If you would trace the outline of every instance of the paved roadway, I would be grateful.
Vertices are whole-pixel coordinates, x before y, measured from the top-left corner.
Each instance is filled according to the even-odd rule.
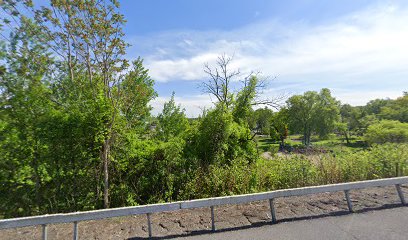
[[[363,240],[374,240],[378,239],[393,240],[408,240],[408,207],[398,207],[396,208],[388,209],[330,217],[279,223],[275,225],[267,225],[238,230],[228,231],[223,231],[210,234],[206,234],[179,238],[182,239],[237,239],[241,240],[248,239],[271,239],[286,240],[290,239],[319,240],[335,239],[344,240],[354,239]]]

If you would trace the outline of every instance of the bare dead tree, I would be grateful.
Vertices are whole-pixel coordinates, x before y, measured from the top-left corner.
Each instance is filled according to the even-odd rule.
[[[230,85],[232,80],[240,75],[240,70],[230,70],[229,67],[230,64],[233,59],[234,58],[226,55],[227,54],[223,54],[217,58],[216,67],[210,67],[207,62],[204,66],[204,72],[210,77],[208,81],[202,83],[202,88],[204,92],[215,96],[218,101],[225,104],[228,107],[230,104],[232,99]]]
[[[254,106],[258,105],[262,105],[270,107],[276,110],[278,110],[282,105],[284,101],[288,98],[288,94],[284,93],[282,93],[268,97],[263,96],[264,90],[268,88],[268,82],[274,81],[277,77],[278,76],[270,77],[261,77],[259,73],[255,75],[258,76],[258,82],[256,88],[256,92],[254,100],[250,104]]]
[[[215,67],[211,67],[207,62],[204,66],[204,71],[209,77],[208,81],[202,83],[201,87],[204,93],[207,93],[216,98],[218,102],[224,103],[227,107],[231,106],[231,102],[234,96],[233,90],[231,88],[231,82],[241,76],[241,73],[239,69],[231,70],[230,65],[233,59],[233,56],[227,56],[225,53],[218,57]],[[249,74],[240,81],[242,84],[244,89],[248,88],[252,77],[257,77],[257,81],[253,91],[245,91],[241,94],[248,94],[242,98],[249,99],[251,94],[255,92],[255,96],[251,97],[250,105],[264,105],[275,109],[279,109],[283,102],[287,97],[288,95],[282,94],[268,98],[263,98],[262,94],[267,87],[267,82],[276,79],[276,76],[271,79],[270,77],[262,77],[260,72],[251,71]]]

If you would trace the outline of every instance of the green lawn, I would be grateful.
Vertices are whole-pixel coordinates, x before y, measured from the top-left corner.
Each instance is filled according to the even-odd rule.
[[[317,136],[312,136],[311,147],[319,147],[328,149],[336,152],[349,151],[358,151],[366,147],[365,143],[358,137],[351,137],[348,145],[344,139],[333,134],[327,139],[321,139]],[[279,147],[279,143],[274,141],[268,136],[256,136],[255,139],[257,141],[258,147],[262,152],[270,151],[271,148],[275,149]],[[302,147],[302,135],[290,135],[285,141],[285,143],[295,148]]]

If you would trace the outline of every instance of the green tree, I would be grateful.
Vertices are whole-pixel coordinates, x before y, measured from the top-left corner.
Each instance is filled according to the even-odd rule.
[[[381,108],[387,105],[391,100],[389,99],[376,99],[368,102],[363,108],[365,115],[377,115],[381,112]]]
[[[305,92],[303,95],[297,95],[293,96],[287,100],[288,118],[289,125],[293,130],[293,132],[298,132],[303,134],[303,143],[306,145],[310,145],[311,134],[315,133],[322,137],[326,136],[335,129],[335,124],[339,118],[339,103],[336,99],[332,97],[329,89],[322,89],[319,93],[312,91]]]
[[[45,130],[41,127],[49,117],[55,104],[50,99],[51,92],[48,87],[50,83],[49,70],[54,64],[45,47],[27,32],[27,28],[34,26],[31,21],[23,19],[20,26],[10,36],[2,47],[0,57],[2,64],[0,76],[0,121],[2,126],[1,131],[1,147],[0,152],[2,156],[0,163],[1,198],[0,202],[2,214],[9,216],[13,214],[18,215],[34,214],[42,212],[43,208],[41,204],[43,198],[42,194],[47,176],[46,165],[42,160],[47,154],[47,147],[42,136]]]
[[[170,100],[170,101],[165,103],[162,113],[157,117],[158,123],[158,127],[157,132],[159,139],[165,141],[169,141],[171,138],[180,136],[181,134],[185,133],[189,125],[188,119],[186,117],[184,111],[181,107],[176,105],[174,98],[174,91]]]
[[[255,76],[250,76],[250,77],[244,80],[244,85],[240,91],[236,94],[236,99],[234,102],[233,106],[233,110],[234,120],[237,122],[241,122],[246,124],[250,121],[249,120],[250,117],[253,113],[252,105],[255,105],[254,101],[256,97],[257,91],[257,86],[259,82],[258,78]]]
[[[254,111],[253,115],[250,119],[251,123],[250,124],[251,129],[258,134],[269,135],[270,133],[270,128],[271,122],[273,115],[273,111],[266,107],[264,108],[260,108]]]
[[[284,142],[288,135],[289,134],[288,129],[288,111],[286,108],[282,108],[281,110],[273,115],[270,121],[271,121],[270,128],[270,135],[273,140],[279,141],[280,147],[279,145],[280,150],[283,150],[285,143],[286,142]]]
[[[239,70],[232,70],[230,69],[233,58],[229,57],[224,54],[219,57],[215,67],[211,67],[206,63],[204,72],[208,74],[209,80],[202,84],[203,91],[209,94],[215,98],[215,109],[208,112],[202,120],[199,129],[202,131],[201,138],[202,144],[198,147],[203,155],[204,162],[208,163],[212,162],[211,157],[215,157],[215,159],[226,159],[231,162],[238,152],[242,152],[242,156],[250,156],[253,152],[254,139],[257,131],[250,132],[253,125],[253,106],[258,105],[264,105],[276,108],[279,104],[280,98],[262,99],[260,101],[259,96],[265,84],[257,75],[252,73],[240,81],[241,85],[238,91],[233,91],[231,86],[233,81],[237,80],[241,75]],[[243,149],[247,150],[249,154],[243,153]],[[212,142],[207,140],[212,138]],[[229,116],[233,117],[232,121]],[[208,151],[202,150],[207,148]]]
[[[48,44],[57,49],[60,54],[64,56],[65,68],[69,81],[61,84],[63,90],[69,88],[70,96],[74,96],[77,101],[89,98],[96,102],[101,98],[106,107],[97,109],[97,111],[105,111],[101,114],[106,117],[102,126],[103,137],[98,140],[100,145],[100,158],[103,168],[103,200],[105,208],[109,207],[109,167],[114,155],[111,151],[116,140],[121,136],[120,132],[124,126],[132,128],[145,123],[145,119],[149,114],[150,108],[146,105],[156,95],[152,88],[153,82],[147,74],[147,70],[142,65],[142,59],[135,60],[129,70],[129,63],[124,57],[128,45],[123,39],[123,32],[122,27],[125,22],[123,15],[119,13],[119,3],[115,1],[88,1],[74,0],[72,1],[53,1],[50,8],[43,8],[35,11],[37,21],[50,36]]]
[[[399,143],[408,142],[408,123],[402,123],[398,121],[392,120],[383,120],[379,122],[369,126],[366,133],[365,132],[364,139],[370,144],[382,144],[388,142],[392,142]]]
[[[197,148],[197,158],[199,158],[202,166],[206,168],[211,164],[230,164],[234,159],[241,158],[251,161],[255,159],[256,153],[255,143],[252,138],[250,131],[246,124],[241,124],[234,121],[234,117],[231,111],[227,110],[224,105],[220,104],[205,114],[200,121],[197,133],[196,150]]]
[[[119,5],[117,1],[52,1],[50,5],[35,9],[31,1],[17,1],[7,0],[2,6],[9,15],[8,19],[16,21],[18,26],[23,23],[33,22],[21,31],[29,37],[31,41],[38,41],[42,47],[58,59],[57,64],[49,64],[45,63],[40,66],[55,67],[49,72],[53,76],[46,88],[51,93],[48,99],[57,105],[64,114],[71,112],[80,114],[79,119],[86,121],[94,120],[91,148],[99,150],[98,157],[101,164],[96,165],[94,175],[97,180],[95,198],[99,199],[99,186],[103,186],[103,207],[109,207],[109,180],[110,172],[121,167],[110,164],[118,165],[115,150],[119,148],[116,144],[126,137],[129,131],[135,131],[142,137],[150,111],[148,102],[156,96],[153,87],[153,81],[148,75],[148,70],[143,67],[143,61],[139,58],[130,65],[124,57],[127,45],[124,41],[122,27],[125,21],[122,15],[118,11]],[[102,182],[98,169],[102,168]],[[69,137],[76,138],[75,134],[70,134]],[[17,29],[10,28],[13,34]],[[31,15],[36,16],[30,20]],[[83,146],[88,146],[87,141]],[[43,53],[42,57],[48,56]]]
[[[370,115],[366,115],[361,118],[360,121],[361,128],[359,130],[359,135],[364,135],[366,132],[369,126],[373,124],[378,123],[380,121],[377,117],[377,116],[372,114]]]
[[[388,104],[382,107],[381,108],[380,112],[378,115],[383,119],[396,120],[402,122],[408,122],[408,94],[404,92],[404,96],[400,97],[395,100],[390,100]]]
[[[360,107],[354,107],[348,104],[343,104],[340,108],[340,121],[338,122],[336,127],[340,134],[342,134],[346,140],[346,141],[349,145],[350,141],[350,138],[351,134],[355,134],[356,133],[360,130],[362,125],[361,121],[362,113],[360,109]]]

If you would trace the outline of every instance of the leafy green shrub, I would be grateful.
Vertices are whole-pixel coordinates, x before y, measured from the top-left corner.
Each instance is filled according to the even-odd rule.
[[[162,193],[161,198],[166,200],[173,199],[181,200],[249,193],[308,186],[355,181],[408,175],[408,144],[387,143],[380,145],[375,145],[365,150],[355,152],[349,151],[306,156],[299,154],[289,154],[281,156],[276,156],[271,160],[259,158],[251,163],[242,157],[233,160],[227,164],[212,164],[207,168],[198,168],[187,172],[188,176],[180,180],[175,171],[167,174],[175,174],[171,178],[164,175],[157,182],[147,181],[147,189],[157,189],[154,194]],[[158,189],[160,181],[172,182],[173,187],[163,186]],[[164,198],[170,194],[165,191],[173,191],[172,198]],[[166,174],[166,172],[159,173],[156,169],[156,175]]]
[[[250,138],[251,134],[249,128],[234,121],[232,113],[222,106],[218,106],[218,107],[206,113],[206,114],[201,120],[197,133],[197,143],[196,152],[197,156],[201,161],[201,166],[208,166],[212,164],[228,164],[239,157],[245,157],[247,160],[256,159],[257,154],[255,144]]]
[[[279,152],[280,147],[276,145],[271,144],[268,148],[268,150],[271,154],[273,156]]]
[[[343,154],[339,154],[335,157],[330,155],[323,156],[317,164],[319,176],[319,184],[323,184],[373,179],[408,175],[408,144],[387,143],[380,145],[374,145],[367,150],[355,152],[344,152]]]
[[[296,155],[292,155],[289,157],[278,157],[271,160],[259,159],[255,167],[255,172],[257,183],[257,189],[260,191],[265,191],[279,189],[292,188],[306,186],[311,185],[315,182],[316,170],[315,166],[309,160],[304,157]]]
[[[259,159],[254,166],[254,173],[256,177],[256,189],[259,191],[265,191],[277,189],[336,183],[365,180],[408,175],[408,144],[386,143],[388,144],[375,145],[368,149],[355,152],[350,151],[334,154],[328,153],[315,156],[306,157],[298,154],[288,155],[281,157],[277,157],[272,160]]]
[[[365,140],[370,144],[374,144],[375,143],[379,144],[387,142],[393,142],[397,143],[408,142],[408,123],[402,123],[398,121],[388,120],[383,120],[379,122],[369,126],[365,135],[364,136]]]
[[[217,164],[211,165],[208,169],[200,168],[195,172],[193,180],[187,184],[185,193],[182,199],[202,198],[209,197],[248,193],[256,191],[255,185],[256,183],[251,166],[246,160],[241,158],[233,160],[230,164],[221,165]]]

